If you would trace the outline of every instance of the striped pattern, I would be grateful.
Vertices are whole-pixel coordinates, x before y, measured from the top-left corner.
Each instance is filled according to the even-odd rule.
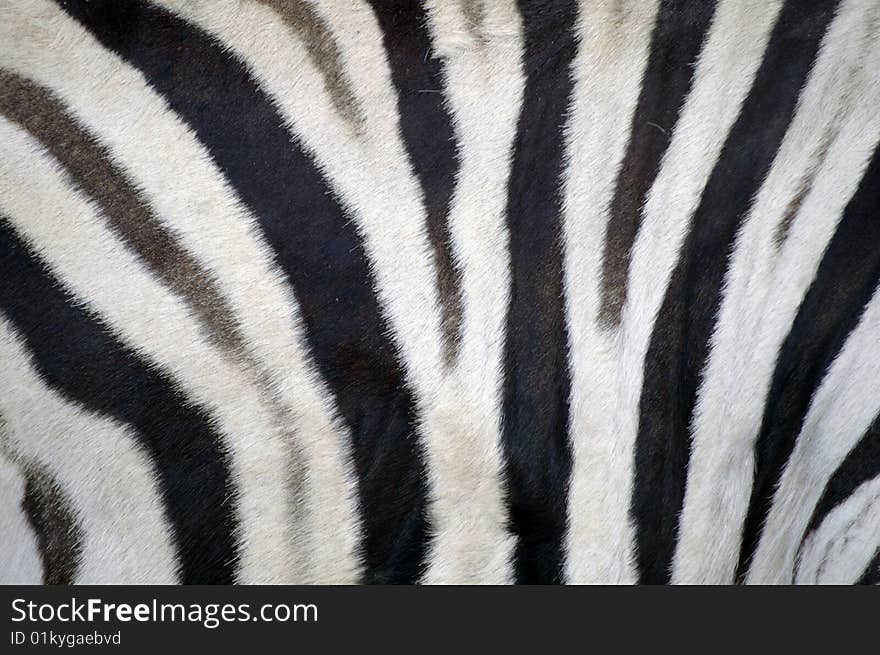
[[[420,0],[0,0],[0,380],[0,582],[89,583],[880,583],[880,113],[880,0]]]

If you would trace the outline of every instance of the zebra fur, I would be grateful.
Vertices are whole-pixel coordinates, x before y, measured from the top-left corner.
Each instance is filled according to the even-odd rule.
[[[0,558],[0,581],[60,583],[877,583],[880,579],[880,293],[880,3],[875,0],[457,0],[0,0]]]

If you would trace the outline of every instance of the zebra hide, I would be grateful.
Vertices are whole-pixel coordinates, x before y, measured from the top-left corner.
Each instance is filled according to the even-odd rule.
[[[880,0],[0,0],[0,583],[878,583],[880,567]]]

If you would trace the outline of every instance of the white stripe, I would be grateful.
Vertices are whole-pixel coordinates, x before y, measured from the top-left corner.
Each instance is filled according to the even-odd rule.
[[[202,145],[137,72],[124,65],[54,7],[21,2],[12,15],[0,25],[0,49],[4,62],[59,94],[79,120],[110,150],[114,161],[136,181],[160,219],[176,232],[180,242],[212,273],[233,308],[249,346],[270,373],[282,404],[293,409],[292,428],[307,460],[307,528],[300,537],[310,555],[309,565],[297,572],[296,579],[303,582],[351,583],[357,580],[361,569],[356,555],[360,532],[356,502],[356,483],[351,469],[348,432],[337,423],[332,398],[308,362],[297,306],[287,283],[272,262],[272,254],[262,239],[252,216],[244,209]],[[25,29],[15,21],[26,21],[35,27]],[[65,46],[61,49],[51,45],[57,41]]]
[[[805,540],[799,565],[796,570],[795,582],[799,584],[852,584],[858,581],[871,562],[880,547],[880,476],[864,483],[850,496],[831,511],[816,530]]]
[[[507,583],[513,580],[511,563],[515,541],[506,526],[508,520],[503,491],[504,470],[500,443],[504,340],[510,283],[508,239],[505,217],[512,148],[525,82],[521,64],[523,46],[520,18],[512,1],[487,4],[481,29],[482,43],[475,43],[458,5],[436,1],[428,3],[429,24],[436,54],[444,59],[445,90],[459,147],[460,168],[448,218],[454,253],[462,274],[463,315],[459,355],[454,374],[442,388],[450,397],[441,404],[451,410],[439,417],[454,440],[445,457],[432,460],[435,536],[424,583],[458,583],[462,582]]]
[[[172,528],[165,519],[163,501],[157,489],[157,475],[148,455],[140,446],[130,428],[85,410],[64,398],[45,384],[31,362],[31,358],[8,322],[0,317],[0,378],[11,382],[0,396],[0,411],[8,423],[1,447],[23,465],[32,464],[50,473],[62,489],[76,512],[82,534],[82,551],[75,582],[79,584],[175,584],[178,564],[172,540]]]
[[[880,410],[880,396],[876,393],[880,385],[880,358],[876,357],[880,320],[880,289],[868,305],[857,327],[849,336],[841,352],[833,363],[813,399],[796,444],[780,481],[746,580],[750,584],[791,584],[798,545],[827,483],[831,476],[868,428]]]
[[[611,409],[618,380],[618,343],[597,327],[602,244],[618,171],[625,152],[649,49],[657,2],[632,3],[619,22],[612,15],[618,8],[582,1],[577,29],[579,44],[573,67],[575,84],[566,135],[567,174],[564,189],[564,224],[565,288],[571,374],[571,415],[569,431],[573,455],[568,507],[568,531],[566,537],[566,579],[573,583],[632,583],[636,579],[630,546],[633,536],[629,516],[632,464],[624,443],[616,438]]]
[[[240,518],[241,580],[275,582],[292,580],[291,574],[306,555],[294,540],[292,516],[297,508],[287,506],[291,454],[277,426],[267,411],[254,387],[223,357],[210,347],[186,307],[148,274],[133,254],[120,246],[98,211],[71,186],[66,175],[34,139],[4,119],[0,119],[0,142],[4,151],[0,164],[0,205],[17,231],[28,241],[62,284],[101,317],[121,340],[152,362],[169,371],[182,390],[192,399],[210,409],[218,422],[236,486]]]
[[[772,167],[739,234],[726,281],[725,291],[692,424],[692,451],[672,581],[679,583],[732,583],[740,547],[741,531],[751,492],[754,462],[754,444],[779,351],[849,198],[855,190],[880,134],[880,117],[874,108],[880,101],[880,82],[873,73],[880,65],[880,41],[866,54],[858,37],[863,31],[863,3],[851,0],[833,22],[800,101],[799,107]],[[844,122],[779,253],[773,238],[805,172],[812,166],[820,142],[840,108],[846,110]]]

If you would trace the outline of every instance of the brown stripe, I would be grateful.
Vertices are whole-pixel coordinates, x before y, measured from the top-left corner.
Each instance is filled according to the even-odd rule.
[[[32,134],[65,169],[77,186],[100,207],[109,226],[160,278],[173,292],[187,301],[207,328],[212,341],[229,351],[243,352],[244,343],[232,314],[213,277],[185,250],[179,246],[175,238],[153,213],[146,199],[129,181],[123,172],[112,163],[108,152],[69,115],[62,104],[47,90],[13,73],[0,69],[0,112]]]
[[[787,239],[791,226],[822,167],[831,147],[838,137],[843,127],[847,112],[855,106],[854,99],[857,83],[861,76],[857,75],[864,69],[864,62],[861,58],[849,67],[846,74],[847,85],[840,100],[840,104],[822,138],[812,155],[813,163],[799,180],[797,191],[788,204],[782,219],[777,226],[774,236],[774,243],[777,249],[781,248]],[[872,36],[875,32],[877,14],[875,12],[875,21],[865,20],[866,28],[862,35],[858,52],[866,52],[870,45]]]
[[[823,135],[822,139],[813,155],[813,163],[800,179],[797,191],[788,204],[782,218],[776,228],[774,236],[774,243],[777,249],[781,248],[787,239],[791,226],[823,165],[831,146],[837,138],[842,128],[842,122],[844,107],[840,107],[835,115],[829,128]]]
[[[75,581],[82,550],[82,532],[75,513],[68,498],[51,476],[33,466],[28,466],[25,473],[26,481],[22,507],[34,531],[44,568],[43,583],[49,585],[69,585]]]
[[[302,0],[259,0],[278,14],[284,22],[299,34],[313,63],[319,70],[324,80],[324,84],[333,104],[342,117],[353,126],[358,134],[363,132],[365,122],[350,81],[344,71],[340,54],[331,30],[309,2]]]

